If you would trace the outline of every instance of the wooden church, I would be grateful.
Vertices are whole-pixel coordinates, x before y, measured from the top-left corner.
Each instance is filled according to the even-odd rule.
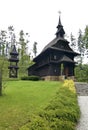
[[[28,68],[28,75],[34,75],[39,76],[44,79],[47,80],[59,80],[62,78],[60,77],[68,78],[72,78],[73,80],[74,76],[74,72],[75,64],[74,57],[78,55],[79,54],[75,52],[70,48],[69,43],[64,37],[65,33],[64,29],[61,22],[60,16],[59,15],[59,20],[57,28],[56,37],[48,44],[47,44],[39,55],[33,59],[34,64]]]

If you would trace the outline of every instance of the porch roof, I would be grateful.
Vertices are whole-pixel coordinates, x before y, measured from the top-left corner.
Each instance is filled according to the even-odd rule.
[[[75,62],[70,58],[68,56],[64,55],[64,57],[63,55],[59,61],[60,62],[66,62],[75,63],[77,62]]]

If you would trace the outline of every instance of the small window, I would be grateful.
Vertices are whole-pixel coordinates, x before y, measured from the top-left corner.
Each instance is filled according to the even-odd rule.
[[[55,72],[57,72],[56,68],[54,71]]]
[[[57,58],[55,54],[54,57],[55,61]]]

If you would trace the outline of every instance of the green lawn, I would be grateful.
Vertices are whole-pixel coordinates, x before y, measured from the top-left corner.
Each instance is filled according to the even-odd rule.
[[[4,91],[3,97],[2,95],[0,98],[0,130],[16,130],[26,123],[29,119],[32,114],[36,114],[37,113],[46,107],[49,102],[58,90],[62,85],[62,83],[58,82],[54,82],[34,81],[35,82],[29,81],[8,81],[7,86]]]

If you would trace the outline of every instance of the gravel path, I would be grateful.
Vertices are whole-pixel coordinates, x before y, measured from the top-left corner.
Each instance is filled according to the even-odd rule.
[[[88,96],[78,96],[78,102],[80,107],[81,113],[81,117],[78,124],[76,128],[78,130],[88,130]]]
[[[76,128],[76,130],[88,130],[88,83],[77,83],[76,81],[75,86],[76,84],[76,89],[78,97],[78,102],[80,107],[81,115],[79,122]]]
[[[77,95],[80,96],[88,96],[88,83],[79,83],[77,82],[75,83],[76,87]]]

